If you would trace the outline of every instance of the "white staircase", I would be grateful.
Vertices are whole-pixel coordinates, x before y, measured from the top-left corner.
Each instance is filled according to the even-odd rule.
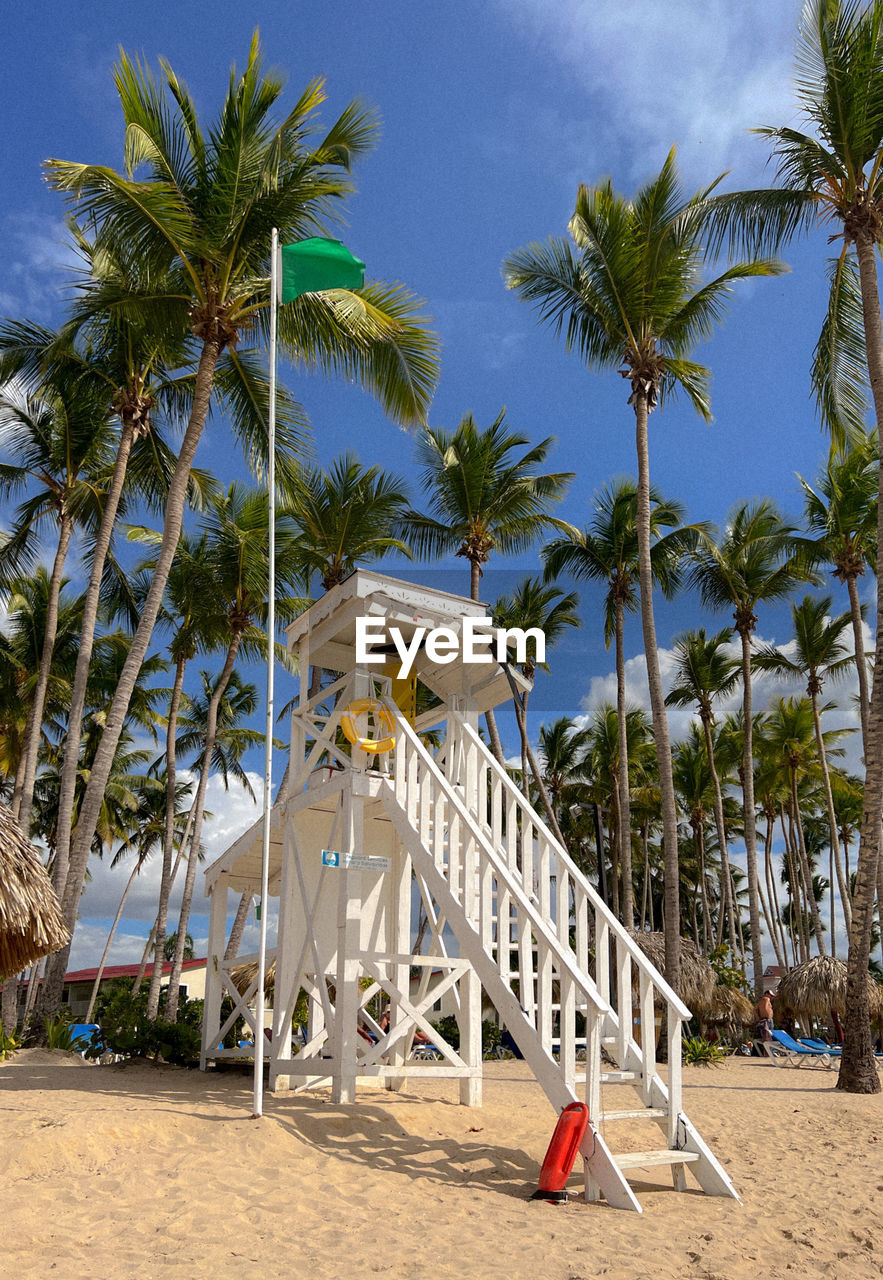
[[[397,727],[392,774],[383,781],[383,803],[420,877],[458,939],[461,956],[469,961],[556,1111],[579,1099],[588,1103],[590,1121],[582,1149],[587,1201],[604,1196],[612,1206],[642,1210],[625,1173],[629,1170],[671,1166],[675,1189],[685,1190],[687,1164],[706,1193],[737,1198],[732,1182],[682,1111],[681,1022],[691,1014],[612,913],[464,718],[452,709],[444,748],[433,758],[391,700],[386,701]],[[662,1142],[648,1150],[615,1152],[617,1125],[632,1127],[648,1120],[662,1129]],[[667,1081],[660,1076],[655,1057],[655,1008],[663,1011],[667,1038]],[[624,1086],[635,1090],[637,1101],[605,1107],[609,1093]],[[584,1018],[584,1034],[577,1036],[577,1016]],[[635,1014],[643,1034],[636,1038]]]

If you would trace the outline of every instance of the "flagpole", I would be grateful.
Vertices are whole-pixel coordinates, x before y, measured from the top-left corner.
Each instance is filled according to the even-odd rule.
[[[267,628],[268,648],[266,694],[266,730],[260,904],[260,931],[256,1004],[255,1057],[253,1100],[253,1116],[258,1119],[262,1114],[263,1091],[265,992],[267,931],[267,909],[272,803],[272,751],[274,720],[275,567],[275,439],[276,417],[276,369],[278,282],[278,230],[274,227],[271,234],[269,370],[268,435],[268,599]]]

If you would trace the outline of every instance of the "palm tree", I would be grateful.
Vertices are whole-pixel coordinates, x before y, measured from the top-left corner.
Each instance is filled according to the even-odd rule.
[[[624,844],[620,834],[624,818],[620,806],[620,780],[624,772],[638,773],[645,764],[651,737],[647,715],[638,708],[626,708],[625,737],[621,737],[618,709],[606,703],[597,708],[586,728],[586,757],[584,770],[593,780],[596,800],[608,815],[612,815],[614,839],[611,846],[611,857],[613,873],[613,904],[627,928],[632,928],[634,919],[634,897],[631,849],[632,831],[628,831],[628,856],[623,860],[620,852]]]
[[[90,836],[137,671],[147,649],[179,537],[190,470],[207,417],[218,363],[223,353],[235,349],[241,333],[256,325],[266,330],[269,294],[266,266],[272,227],[277,227],[283,242],[325,231],[334,221],[337,201],[352,189],[347,171],[372,143],[376,130],[371,112],[354,100],[323,138],[316,138],[315,115],[324,98],[322,81],[312,82],[280,122],[272,116],[284,86],[278,77],[264,73],[256,35],[243,73],[233,72],[218,122],[204,132],[189,91],[167,63],[162,64],[163,82],[157,83],[147,68],[123,53],[114,73],[126,125],[126,173],[104,166],[49,160],[49,182],[75,200],[80,216],[97,224],[103,241],[117,250],[127,243],[156,279],[167,281],[161,301],[171,328],[194,337],[198,358],[187,425],[169,489],[156,572],[132,646],[130,658],[107,716],[106,729],[84,804],[62,904],[66,919],[73,925],[84,878]],[[437,342],[426,330],[414,300],[404,289],[372,285],[355,294],[344,290],[304,295],[282,311],[279,334],[283,347],[303,367],[354,378],[379,397],[386,410],[400,422],[422,422],[437,375]],[[42,998],[48,1010],[59,1001],[67,952],[50,959]]]
[[[821,771],[821,758],[816,739],[817,710],[808,698],[778,699],[765,719],[764,736],[768,748],[786,767],[790,785],[791,807],[796,832],[799,867],[806,892],[808,906],[820,954],[827,954],[818,904],[811,889],[812,881],[798,786],[801,778],[817,779]],[[843,755],[842,749],[833,746],[847,731],[826,731],[823,736],[822,754]],[[829,710],[833,704],[826,704],[821,710]]]
[[[529,438],[508,429],[504,408],[489,428],[479,430],[471,414],[465,415],[454,432],[427,427],[418,438],[418,460],[422,469],[422,485],[429,498],[429,513],[406,512],[400,529],[418,556],[440,557],[452,553],[467,560],[470,570],[470,598],[478,601],[481,575],[492,551],[514,555],[529,548],[541,534],[553,528],[570,532],[571,526],[551,515],[553,505],[561,499],[574,473],[543,473],[539,471],[555,440],[549,436],[517,457],[516,451],[530,445]],[[492,711],[486,714],[492,749],[502,765],[503,752]]]
[[[207,706],[200,775],[194,806],[195,812],[178,929],[179,945],[173,964],[170,991],[164,1015],[169,1022],[176,1018],[177,988],[196,873],[196,856],[200,843],[206,790],[213,763],[220,707],[240,651],[263,655],[269,644],[272,653],[276,637],[265,637],[255,622],[266,614],[269,569],[267,537],[269,511],[268,494],[233,483],[225,496],[214,501],[202,523],[209,542],[215,590],[227,609],[228,631],[225,659]],[[305,606],[305,601],[286,594],[297,574],[298,533],[289,517],[279,513],[276,523],[277,585],[277,618],[284,624]],[[162,964],[159,933],[151,992],[156,984],[156,1000]]]
[[[72,377],[57,377],[36,396],[18,394],[16,387],[0,397],[0,445],[11,460],[0,467],[0,497],[23,491],[27,494],[15,513],[9,535],[0,551],[0,573],[7,579],[35,556],[35,535],[47,524],[57,529],[41,657],[12,810],[26,833],[29,827],[44,707],[58,622],[58,601],[67,556],[74,531],[98,524],[103,496],[102,473],[109,457],[109,434],[106,424],[106,400]]]
[[[359,564],[378,560],[393,550],[410,557],[408,545],[393,533],[408,505],[407,490],[401,479],[375,466],[363,467],[354,454],[347,452],[336,459],[329,469],[309,469],[294,476],[286,486],[285,510],[299,530],[299,566],[307,592],[315,575],[319,575],[323,590],[327,591],[347,577]]]
[[[638,468],[638,509],[637,520],[642,623],[662,798],[666,877],[666,976],[677,989],[679,978],[678,834],[669,737],[657,652],[652,594],[648,417],[662,401],[683,390],[702,419],[709,420],[708,371],[687,358],[698,342],[710,336],[737,279],[780,272],[780,263],[757,259],[733,265],[710,281],[702,280],[704,215],[713,185],[688,198],[680,188],[673,150],[656,178],[645,184],[632,202],[616,194],[609,179],[594,188],[581,185],[569,229],[574,245],[559,239],[532,245],[510,257],[503,266],[507,284],[540,312],[593,369],[621,371],[630,384],[629,402],[635,415]]]
[[[165,783],[162,779],[148,778],[138,792],[136,809],[133,815],[129,834],[117,850],[110,864],[112,868],[122,863],[129,855],[133,856],[132,867],[111,926],[97,971],[84,1021],[91,1022],[95,1003],[115,933],[124,910],[127,899],[136,879],[163,838],[165,823]],[[178,787],[176,799],[176,829],[179,839],[183,834],[188,814],[182,808],[182,803],[189,795],[193,785],[188,782]]]
[[[877,432],[883,422],[883,329],[875,255],[883,237],[880,203],[883,196],[883,1],[808,0],[799,29],[797,93],[808,132],[788,127],[766,127],[758,131],[771,142],[777,166],[777,187],[720,197],[718,232],[753,246],[776,245],[816,224],[834,224],[843,246],[832,268],[828,316],[817,352],[815,381],[822,412],[840,442],[857,421],[863,428],[865,377],[870,384]],[[853,1092],[880,1092],[870,1038],[868,971],[883,808],[883,681],[874,682],[865,740],[866,788],[850,940],[844,1047],[837,1087]],[[883,470],[878,466],[878,528],[883,526]],[[883,628],[877,627],[875,669],[883,669]],[[883,617],[883,582],[877,579],[877,617]]]
[[[839,843],[838,825],[819,711],[819,699],[825,680],[842,678],[853,665],[853,658],[844,642],[844,635],[852,626],[850,610],[835,618],[830,617],[832,598],[828,596],[815,599],[807,594],[800,603],[791,605],[794,634],[794,656],[790,657],[785,651],[770,647],[763,648],[754,661],[758,669],[770,671],[784,678],[799,676],[807,679],[806,691],[812,707],[816,743],[826,803],[833,870],[836,874],[847,936],[851,928],[851,908],[848,884],[844,871]],[[833,873],[831,877],[833,899]]]
[[[847,587],[854,642],[854,656],[859,685],[859,700],[863,737],[867,736],[869,703],[868,674],[863,641],[862,613],[858,591],[858,578],[864,574],[867,565],[876,572],[877,534],[877,511],[876,496],[879,453],[876,431],[860,439],[853,438],[847,451],[841,455],[832,454],[814,489],[802,478],[805,517],[815,552],[833,565],[833,576]]]
[[[795,528],[784,521],[771,499],[740,503],[729,517],[725,533],[717,543],[711,536],[703,536],[695,552],[691,580],[698,588],[704,603],[713,609],[732,608],[735,626],[741,642],[744,742],[741,774],[754,986],[758,999],[763,989],[763,962],[759,911],[754,788],[751,662],[751,638],[758,622],[754,611],[759,603],[785,599],[798,581],[811,578],[811,573],[797,557],[794,541]]]
[[[537,628],[544,637],[547,651],[561,638],[566,629],[581,626],[581,620],[577,612],[578,596],[574,592],[566,593],[543,583],[542,579],[529,577],[522,580],[511,595],[501,596],[493,606],[492,613],[495,627],[520,628],[526,632]],[[564,845],[564,840],[554,807],[551,803],[543,781],[542,774],[530,744],[527,728],[527,714],[530,690],[519,691],[512,682],[513,703],[521,741],[523,791],[529,796],[528,765],[534,778],[544,808],[557,838]],[[535,677],[537,664],[535,643],[531,641],[521,665],[522,676],[532,684]],[[541,666],[548,671],[548,663],[544,661]]]
[[[635,580],[638,574],[637,485],[629,478],[602,489],[595,499],[595,516],[587,529],[575,533],[572,537],[556,539],[541,550],[547,579],[568,574],[579,580],[600,580],[606,582],[604,637],[607,648],[614,638],[617,681],[617,712],[619,720],[619,740],[623,744],[619,779],[620,851],[625,898],[623,906],[623,918],[631,921],[631,824],[627,753],[624,614],[638,609],[638,598]],[[683,554],[694,546],[697,527],[683,528],[684,510],[679,502],[665,500],[650,487],[651,560],[653,580],[667,598],[672,598],[680,582],[680,564]]]
[[[224,645],[227,637],[226,618],[217,588],[207,533],[197,537],[183,533],[180,539],[167,581],[162,618],[173,630],[169,651],[175,671],[167,715],[165,760],[166,812],[158,906],[153,940],[159,949],[164,948],[169,900],[171,894],[178,790],[176,779],[176,741],[186,668],[199,652],[211,652]],[[155,559],[151,558],[140,567],[132,594],[136,605],[146,596],[153,574]],[[151,530],[135,529],[129,535],[150,543],[158,540]],[[149,997],[150,1016],[156,1016]],[[156,1002],[160,996],[157,984]]]
[[[697,880],[702,909],[702,949],[708,955],[716,945],[713,916],[721,917],[727,898],[727,884],[722,865],[720,874],[721,898],[719,904],[714,901],[709,882],[708,867],[710,852],[706,838],[706,825],[710,809],[717,804],[717,791],[705,734],[694,722],[687,737],[676,744],[673,761],[673,773],[676,790],[692,831]],[[735,955],[737,943],[733,936],[732,945]]]
[[[666,698],[666,705],[683,707],[695,704],[703,731],[706,754],[713,792],[713,808],[721,862],[722,908],[728,924],[730,943],[735,955],[737,940],[721,782],[716,765],[712,729],[714,723],[713,704],[715,700],[729,696],[737,686],[740,674],[739,662],[725,652],[732,639],[732,630],[724,629],[709,639],[703,628],[678,636],[674,643],[675,666],[674,683]]]

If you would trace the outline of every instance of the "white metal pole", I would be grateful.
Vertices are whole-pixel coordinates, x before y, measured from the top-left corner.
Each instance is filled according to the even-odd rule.
[[[260,907],[260,932],[256,1005],[255,1058],[253,1101],[253,1117],[262,1116],[264,1050],[265,1042],[264,1027],[269,860],[272,807],[272,750],[274,719],[275,569],[275,460],[278,257],[278,230],[274,227],[271,234],[269,373],[268,436],[268,601],[267,624],[268,651],[267,664],[265,762]]]

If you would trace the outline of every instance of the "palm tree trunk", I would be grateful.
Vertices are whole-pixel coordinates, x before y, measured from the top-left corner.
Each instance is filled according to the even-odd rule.
[[[527,736],[526,723],[522,707],[513,699],[513,703],[522,743],[522,748],[527,757],[530,768],[537,786],[541,803],[553,832],[562,847],[566,848],[564,840],[546,788],[542,778],[542,774]]]
[[[107,718],[80,810],[62,903],[62,914],[73,935],[93,839],[100,815],[106,787],[128,711],[129,704],[150,640],[179,538],[192,462],[207,418],[215,369],[221,348],[219,336],[213,335],[204,341],[194,386],[194,395],[189,422],[180,449],[165,508],[163,536],[152,582],[145,601],[140,622],[129,650]],[[69,945],[49,958],[43,988],[40,1008],[45,1017],[50,1015],[60,1003],[64,976],[70,951]]]
[[[854,639],[855,663],[858,677],[860,714],[862,727],[863,741],[867,739],[869,704],[869,698],[867,664],[863,642],[863,626],[856,574],[849,574],[846,579]]]
[[[72,531],[72,518],[63,510],[60,520],[59,537],[48,592],[45,628],[36,688],[33,699],[33,715],[28,736],[23,753],[23,779],[17,816],[22,833],[29,839],[32,805],[39,750],[42,736],[43,715],[50,676],[58,623],[58,609],[64,566]]]
[[[169,898],[171,893],[176,797],[176,744],[177,722],[183,688],[187,657],[179,654],[177,662],[169,709],[166,743],[166,804],[162,867],[157,916],[155,924],[155,941],[154,962],[147,1004],[147,1017],[154,1020],[157,1016],[162,975],[163,947],[165,940]]]
[[[245,928],[253,901],[254,894],[246,891],[241,896],[234,922],[224,955],[224,960],[229,961],[235,958],[238,954]]]
[[[776,890],[772,859],[772,850],[774,834],[774,815],[767,810],[767,825],[765,841],[765,872],[770,912],[773,921],[772,940],[777,962],[782,972],[788,969],[787,952],[781,916],[781,909]]]
[[[96,1000],[114,936],[123,912],[126,901],[131,888],[141,868],[141,861],[136,857],[135,862],[125,887],[105,945],[91,993],[89,1003],[84,1021],[87,1023],[91,1022]]]
[[[614,604],[615,638],[615,654],[617,685],[617,710],[619,767],[618,777],[620,862],[623,888],[622,895],[622,919],[627,929],[632,929],[634,922],[634,898],[632,860],[629,766],[627,734],[627,714],[623,624],[623,602],[617,595]]]
[[[806,894],[807,904],[818,946],[819,954],[823,956],[827,955],[827,948],[824,940],[821,916],[813,888],[812,874],[807,853],[803,829],[803,825],[798,802],[796,769],[791,766],[791,793],[797,836],[800,867]]]
[[[708,897],[708,891],[706,875],[704,837],[703,828],[701,818],[694,831],[694,836],[700,876],[700,886],[703,928],[703,954],[708,954],[712,931]]]
[[[18,1007],[20,983],[20,975],[11,975],[4,980],[2,996],[2,1004],[0,1004],[0,1030],[11,1036],[16,1030],[18,1023]]]
[[[648,898],[652,909],[652,899],[649,894],[649,877],[650,873],[649,860],[649,844],[648,823],[643,823],[641,827],[641,835],[643,859],[643,874],[641,920],[641,930],[645,930],[648,913]]]
[[[816,741],[822,773],[830,835],[830,844],[832,860],[836,873],[847,936],[851,929],[851,909],[847,882],[845,878],[840,847],[837,822],[818,705],[818,694],[812,691],[811,695]],[[834,893],[832,876],[831,881],[832,914],[831,927],[832,952],[836,954],[834,947]]]
[[[837,1089],[859,1093],[878,1093],[881,1087],[871,1046],[868,971],[874,903],[880,857],[881,819],[883,815],[883,678],[873,680],[865,739],[866,774],[855,892],[853,899],[853,921],[849,942],[843,1049]],[[876,249],[872,232],[865,230],[856,235],[855,243],[860,279],[867,360],[878,433],[883,432],[883,332],[876,264]],[[875,652],[875,673],[883,671],[883,575],[877,573],[877,620]],[[883,466],[878,468],[877,546],[883,548]]]
[[[738,616],[736,622],[741,642],[743,689],[744,742],[742,767],[743,825],[746,850],[750,933],[751,939],[753,980],[755,999],[760,999],[763,991],[763,962],[758,889],[759,885],[757,864],[753,756],[753,735],[750,632],[747,625],[740,626]]]
[[[148,958],[153,947],[155,935],[155,922],[148,936],[147,941],[143,950],[138,972],[133,983],[132,991],[132,995],[137,995],[141,987],[148,962]]]
[[[810,948],[808,926],[808,916],[804,906],[805,898],[802,873],[797,852],[797,843],[794,827],[793,811],[789,806],[788,819],[788,830],[785,835],[786,854],[789,873],[790,898],[792,915],[792,928],[796,927],[800,951],[800,963],[806,963],[810,957]],[[785,829],[785,819],[783,815],[782,824]]]
[[[713,806],[716,832],[718,839],[721,863],[721,881],[724,896],[723,907],[727,921],[731,946],[734,956],[736,949],[736,931],[725,822],[720,780],[716,767],[710,723],[706,717],[701,717],[702,721],[707,755],[713,786],[714,801]]]
[[[129,414],[122,418],[122,427],[110,486],[105,503],[93,553],[89,582],[86,593],[64,750],[60,783],[54,883],[59,896],[63,895],[68,871],[73,813],[79,762],[80,742],[102,578],[126,475],[128,461],[135,435],[135,423]]]
[[[639,387],[633,394],[636,428],[636,443],[638,463],[637,526],[642,627],[662,805],[664,862],[665,978],[677,992],[680,983],[679,878],[677,811],[672,774],[672,755],[658,658],[653,607],[652,588],[648,430],[649,406],[647,392]]]
[[[234,667],[243,631],[238,628],[233,632],[224,665],[208,705],[204,752],[198,788],[194,806],[195,813],[177,933],[176,945],[169,982],[169,990],[164,1015],[164,1021],[175,1022],[177,1015],[179,987],[200,847],[206,791],[211,770],[212,754],[216,738],[218,710]]]

